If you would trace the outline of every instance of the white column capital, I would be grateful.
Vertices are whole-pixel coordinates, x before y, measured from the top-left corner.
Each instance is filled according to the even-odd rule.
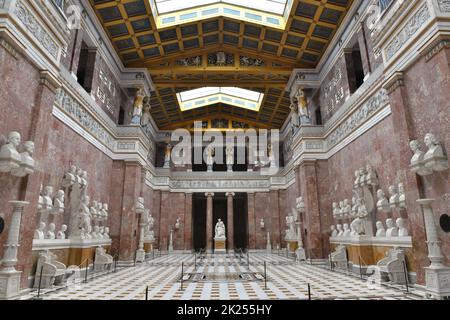
[[[233,192],[227,192],[226,195],[227,197],[231,197],[229,196],[234,197],[235,195],[235,193]]]
[[[209,197],[214,197],[214,193],[210,192],[208,192],[204,194],[206,195],[204,196]]]

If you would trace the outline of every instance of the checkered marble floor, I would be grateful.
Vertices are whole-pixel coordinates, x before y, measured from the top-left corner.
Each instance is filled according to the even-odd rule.
[[[141,264],[95,278],[85,283],[70,286],[40,295],[44,300],[145,300],[145,292],[148,285],[148,299],[153,300],[247,300],[272,299],[291,300],[308,299],[308,284],[310,284],[312,299],[350,299],[403,300],[418,299],[420,298],[395,289],[377,285],[369,287],[366,282],[356,277],[338,273],[305,263],[296,263],[285,257],[261,252],[249,254],[250,267],[247,263],[247,256],[239,258],[232,254],[207,255],[202,259],[191,254],[176,253],[159,257]],[[182,291],[180,282],[182,262],[183,266],[184,281]],[[266,262],[267,278],[267,290],[264,281],[264,262]],[[37,294],[33,292],[20,298],[29,300]],[[239,274],[252,274],[251,278],[240,278]],[[202,275],[206,275],[206,279],[200,280]]]

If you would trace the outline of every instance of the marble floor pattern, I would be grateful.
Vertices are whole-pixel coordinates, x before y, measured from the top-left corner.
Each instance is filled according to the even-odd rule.
[[[337,300],[353,299],[364,300],[368,299],[385,300],[409,300],[422,298],[397,289],[377,285],[369,287],[367,282],[356,277],[331,271],[324,268],[306,263],[297,263],[288,258],[274,254],[260,253],[249,254],[250,268],[247,264],[247,257],[238,258],[232,254],[208,255],[202,259],[191,254],[174,253],[169,255],[163,255],[147,262],[131,267],[120,269],[116,272],[100,276],[87,282],[69,286],[65,288],[44,293],[40,296],[46,300],[144,300],[147,285],[149,300],[259,300],[273,299],[290,300],[308,299],[308,282],[310,286],[312,299],[332,299]],[[196,281],[192,279],[194,274],[205,274],[207,278],[213,274],[216,280],[204,280]],[[36,291],[20,297],[20,299],[30,299],[36,296]],[[181,290],[180,279],[182,262],[184,274],[183,290]],[[237,278],[239,274],[252,274],[251,280]],[[264,261],[267,268],[267,290],[264,284]]]

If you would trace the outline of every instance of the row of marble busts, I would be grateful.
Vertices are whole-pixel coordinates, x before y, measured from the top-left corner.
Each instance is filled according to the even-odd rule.
[[[65,175],[62,183],[63,187],[68,188],[69,188],[77,184],[79,188],[83,189],[87,187],[88,181],[87,171],[84,171],[84,170],[73,165],[72,165],[69,170]]]
[[[353,197],[352,199],[352,203],[351,205],[348,199],[339,202],[335,202],[332,204],[333,208],[333,216],[336,220],[343,219],[359,217],[360,218],[364,218],[368,216],[368,212],[366,206],[361,198]]]
[[[21,144],[21,135],[17,132],[13,131],[9,133],[7,138],[1,140],[7,140],[2,143],[0,150],[0,172],[9,173],[14,176],[19,177],[24,177],[29,174],[33,174],[35,167],[35,161],[32,157],[34,150],[34,141],[25,141],[21,147],[22,151],[20,154],[18,149]]]
[[[382,221],[377,221],[376,224],[377,231],[375,236],[378,237],[405,237],[409,236],[409,233],[406,227],[406,219],[402,218],[398,218],[394,224],[394,220],[390,218],[389,217],[386,221],[386,229],[384,226]]]
[[[377,192],[377,197],[378,199],[377,204],[377,208],[379,211],[386,212],[397,209],[406,209],[406,198],[405,191],[403,183],[399,183],[397,188],[395,185],[390,185],[388,189],[390,198],[388,199],[384,191],[380,188]]]
[[[108,212],[108,204],[106,203],[102,203],[98,201],[92,201],[92,205],[89,209],[93,220],[96,222],[106,221],[108,218],[109,213]]]
[[[93,227],[93,228],[89,226],[87,230],[82,229],[80,238],[84,240],[108,240],[110,239],[109,232],[109,227],[101,226],[97,226],[97,225]]]
[[[427,133],[424,138],[424,143],[428,148],[427,152],[423,152],[420,148],[420,143],[416,140],[410,141],[410,148],[414,153],[411,159],[410,164],[411,171],[421,176],[426,176],[431,174],[434,172],[439,172],[448,170],[449,168],[448,158],[443,149],[440,143],[437,139],[433,133]]]
[[[40,222],[39,225],[38,229],[35,230],[34,235],[34,239],[39,240],[50,239],[48,240],[61,239],[66,239],[66,235],[65,233],[67,230],[67,225],[63,224],[58,232],[56,232],[56,225],[53,223],[49,223],[47,231],[46,228],[46,223],[44,222]]]
[[[359,187],[368,186],[377,186],[378,184],[378,179],[377,174],[373,167],[369,164],[365,166],[367,167],[360,168],[359,170],[355,171],[355,175],[354,186],[355,188]]]
[[[406,227],[406,219],[398,218],[395,223],[393,219],[390,218],[386,220],[386,229],[382,221],[377,221],[376,225],[377,229],[375,237],[406,237],[410,235]],[[331,227],[331,237],[347,237],[365,235],[364,225],[361,219],[357,218],[349,225],[348,223],[333,225]]]
[[[63,214],[65,207],[65,192],[62,190],[57,191],[53,196],[53,186],[46,186],[44,189],[41,184],[40,192],[37,209],[39,213]]]

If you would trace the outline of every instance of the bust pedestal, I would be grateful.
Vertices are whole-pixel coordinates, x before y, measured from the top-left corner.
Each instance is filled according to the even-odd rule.
[[[226,237],[215,237],[214,240],[214,253],[225,253],[226,251]]]

